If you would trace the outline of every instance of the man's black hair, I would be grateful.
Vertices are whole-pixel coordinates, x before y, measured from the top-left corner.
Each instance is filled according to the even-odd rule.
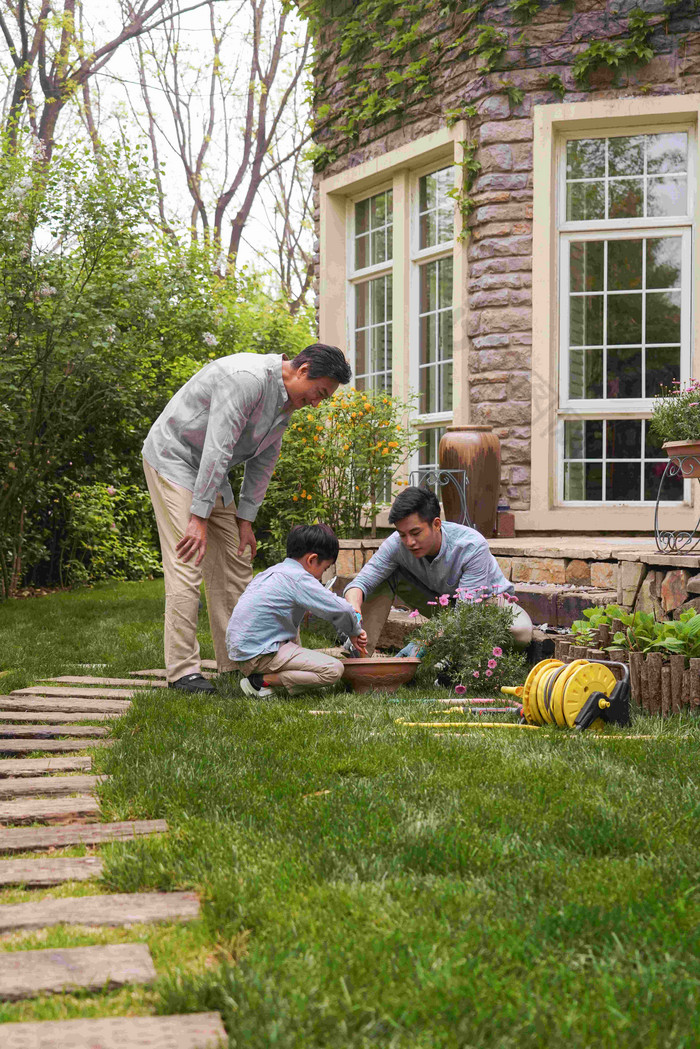
[[[341,350],[335,346],[317,343],[306,347],[290,362],[293,368],[297,369],[304,363],[308,364],[308,376],[312,379],[323,377],[328,377],[342,384],[346,384],[350,381],[352,374],[350,366]]]
[[[440,505],[436,496],[430,489],[423,487],[411,486],[405,488],[396,498],[390,510],[388,519],[390,524],[394,524],[413,514],[417,514],[420,519],[427,522],[432,522],[435,518],[440,517]]]
[[[319,523],[311,525],[298,525],[293,527],[288,534],[286,546],[286,556],[298,560],[308,553],[316,553],[320,561],[328,560],[336,561],[339,550],[339,542],[333,530],[326,524]]]

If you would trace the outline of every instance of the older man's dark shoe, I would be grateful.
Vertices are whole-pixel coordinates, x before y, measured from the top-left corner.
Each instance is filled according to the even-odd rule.
[[[168,684],[168,688],[193,693],[213,693],[216,691],[214,685],[199,673],[193,673],[182,677]]]

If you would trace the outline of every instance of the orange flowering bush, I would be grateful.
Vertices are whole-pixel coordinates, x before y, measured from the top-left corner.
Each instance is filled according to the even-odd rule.
[[[282,445],[282,452],[260,513],[260,522],[270,534],[270,544],[278,551],[283,548],[287,532],[293,524],[322,520],[331,526],[340,537],[357,537],[383,503],[390,501],[402,482],[394,478],[396,473],[418,446],[418,437],[403,423],[412,407],[381,391],[367,392],[341,386],[332,398],[315,409],[304,409],[294,413]]]

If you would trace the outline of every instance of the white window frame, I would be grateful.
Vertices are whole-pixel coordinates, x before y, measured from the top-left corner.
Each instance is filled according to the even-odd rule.
[[[393,182],[385,182],[360,195],[351,197],[348,202],[347,215],[347,238],[346,251],[349,293],[347,297],[347,344],[349,348],[353,375],[357,373],[356,360],[356,287],[377,278],[389,276],[393,285],[394,263],[394,223]],[[356,269],[355,264],[356,231],[355,226],[356,205],[390,190],[392,191],[392,257],[384,262]],[[393,374],[394,368],[393,353],[394,337],[392,324],[392,364],[391,375],[393,388]],[[368,343],[366,353],[369,360],[370,347]],[[365,389],[375,389],[371,385],[370,388],[365,381]]]
[[[565,507],[638,506],[653,506],[656,500],[619,501],[610,499],[592,500],[565,500],[565,446],[564,441],[565,421],[578,419],[593,421],[611,419],[643,420],[651,416],[652,399],[645,396],[645,351],[642,356],[642,396],[638,398],[609,398],[573,399],[569,395],[570,364],[569,323],[570,291],[570,246],[572,242],[646,239],[657,236],[678,236],[681,240],[682,262],[680,356],[681,382],[687,381],[690,375],[691,357],[691,307],[693,214],[695,210],[696,143],[693,124],[689,123],[670,126],[651,123],[649,125],[600,130],[590,129],[560,136],[556,148],[559,290],[559,379],[556,452],[557,478],[557,503]],[[567,194],[566,162],[568,142],[573,140],[650,135],[685,131],[688,136],[686,183],[686,213],[680,216],[645,217],[572,221],[566,218]],[[683,501],[664,503],[664,507],[688,503],[691,482],[685,481]],[[604,375],[607,376],[607,349],[603,349]],[[607,299],[607,266],[606,262],[603,298]],[[604,459],[602,465],[604,471],[608,460]]]

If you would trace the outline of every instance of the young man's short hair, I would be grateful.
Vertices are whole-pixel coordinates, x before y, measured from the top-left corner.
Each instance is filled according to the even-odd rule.
[[[413,514],[417,514],[420,519],[427,522],[432,522],[435,518],[440,517],[440,505],[436,496],[430,489],[423,487],[411,486],[405,488],[396,498],[390,510],[388,519],[390,524],[394,524]]]
[[[339,549],[339,542],[333,530],[326,524],[319,523],[311,525],[298,525],[293,527],[288,534],[286,546],[286,553],[287,557],[299,560],[305,555],[311,553],[316,553],[320,561],[328,560],[333,561],[337,560]]]
[[[352,374],[350,366],[341,350],[335,346],[317,343],[306,347],[290,362],[293,368],[297,369],[304,363],[308,364],[308,375],[310,379],[325,377],[331,378],[341,384],[346,384],[350,381]]]

